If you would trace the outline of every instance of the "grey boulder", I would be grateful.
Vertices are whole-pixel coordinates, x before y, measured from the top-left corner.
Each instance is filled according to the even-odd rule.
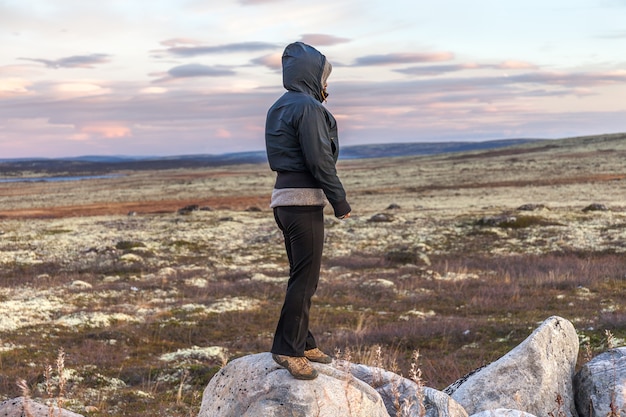
[[[626,347],[620,347],[602,353],[583,365],[574,378],[574,386],[576,393],[576,407],[580,417],[605,417],[611,415],[626,415]]]
[[[315,369],[320,373],[317,379],[310,381],[295,380],[286,370],[275,363],[268,352],[238,358],[229,363],[214,376],[206,387],[198,417],[256,417],[261,416],[284,417],[306,417],[310,416],[323,417],[389,417],[381,397],[373,388],[346,372],[328,365],[314,364]]]
[[[579,345],[577,333],[571,322],[558,316],[552,316],[544,321],[530,336],[500,359],[469,374],[444,390],[448,394],[465,408],[470,415],[485,411],[501,408],[515,409],[538,416],[557,415],[562,412],[566,417],[577,417],[572,384],[578,353]]]
[[[25,416],[36,417],[47,417],[51,416],[60,417],[84,417],[81,415],[64,409],[60,409],[56,407],[50,407],[31,400],[24,397],[19,397],[1,402],[0,405],[0,416],[7,417],[21,417]]]

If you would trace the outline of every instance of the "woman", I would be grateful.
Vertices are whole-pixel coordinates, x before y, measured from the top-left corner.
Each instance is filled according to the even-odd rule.
[[[276,222],[283,234],[290,268],[287,290],[271,349],[273,359],[298,379],[315,379],[318,374],[309,361],[329,363],[333,360],[318,348],[314,337],[309,330],[309,313],[311,301],[318,285],[324,239],[324,227],[323,210],[327,200],[332,206],[336,217],[343,219],[349,217],[351,210],[343,186],[338,177],[335,166],[339,149],[336,120],[323,105],[327,97],[327,80],[332,68],[326,57],[314,48],[300,41],[287,46],[282,56],[283,84],[287,91],[270,108],[267,115],[265,136],[267,155],[270,167],[277,175],[270,205],[273,209]]]

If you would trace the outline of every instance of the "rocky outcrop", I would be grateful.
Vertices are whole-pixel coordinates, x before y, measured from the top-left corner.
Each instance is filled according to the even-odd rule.
[[[612,417],[621,417],[626,409],[626,347],[611,350],[600,355],[586,365],[574,376],[579,344],[575,329],[568,320],[555,316],[544,321],[529,337],[502,358],[470,373],[442,391],[435,390],[383,369],[336,360],[330,365],[313,364],[320,374],[316,381],[296,381],[287,371],[274,363],[269,352],[235,359],[214,376],[205,390],[199,417],[261,416],[272,417],[316,416],[421,417]]]
[[[474,371],[452,384],[442,392],[383,369],[336,360],[331,365],[313,364],[320,376],[312,381],[295,380],[288,372],[273,361],[267,352],[235,359],[219,371],[210,381],[204,392],[199,417],[308,417],[391,417],[569,417],[622,417],[626,411],[626,347],[613,349],[601,354],[583,366],[577,374],[573,374],[578,352],[578,339],[573,325],[562,317],[553,316],[544,321],[531,335],[514,349],[498,360]],[[51,409],[44,405],[21,397],[0,403],[0,417],[45,417],[51,415],[66,417],[83,417],[68,410]]]
[[[229,363],[216,374],[205,389],[199,417],[256,417],[261,416],[284,417],[305,417],[309,416],[330,417],[342,416],[349,417],[389,417],[383,401],[375,390],[349,373],[330,366],[314,364],[319,373],[318,378],[312,381],[303,381],[292,378],[288,371],[276,364],[269,353],[262,353],[239,358]]]
[[[500,408],[515,409],[539,416],[556,415],[561,412],[568,417],[575,417],[576,413],[572,383],[579,347],[577,334],[572,324],[563,318],[553,316],[546,320],[530,336],[514,349],[498,360],[484,367],[451,385],[444,391],[463,406],[470,415],[484,411]]]
[[[272,361],[269,354],[264,353],[240,358],[232,362],[215,375],[205,390],[199,417],[220,416],[270,416],[274,417],[293,416],[349,416],[386,417],[399,415],[421,417],[469,417],[464,408],[446,394],[429,387],[421,387],[413,381],[383,369],[336,360],[330,365],[313,364],[321,375],[313,381],[299,381],[292,378],[287,372]]]
[[[60,417],[84,417],[81,415],[64,409],[60,409],[55,407],[51,408],[43,404],[38,403],[24,397],[19,397],[1,402],[0,405],[0,416],[7,417],[47,417],[51,416]]]
[[[602,417],[611,416],[615,417],[626,415],[626,347],[612,349],[599,355],[584,365],[574,377],[574,386],[576,394],[576,407],[580,417]]]

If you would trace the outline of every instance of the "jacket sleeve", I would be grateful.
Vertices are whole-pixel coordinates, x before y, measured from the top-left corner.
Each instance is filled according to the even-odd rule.
[[[331,129],[330,121],[326,116],[324,107],[318,105],[307,105],[304,110],[298,128],[299,140],[307,168],[320,184],[328,200],[332,206],[336,217],[342,217],[350,212],[351,208],[346,198],[346,193],[337,173],[335,166],[339,150],[337,140],[331,133],[337,129]]]

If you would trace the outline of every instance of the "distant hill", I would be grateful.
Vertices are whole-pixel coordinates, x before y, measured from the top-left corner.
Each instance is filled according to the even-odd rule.
[[[97,175],[128,170],[148,170],[205,167],[210,166],[219,166],[239,164],[261,163],[267,161],[264,151],[231,153],[219,155],[208,155],[204,154],[161,157],[139,156],[85,156],[65,158],[42,158],[0,159],[0,176],[14,176],[24,172],[35,174],[56,175]],[[485,150],[519,145],[531,142],[540,141],[542,139],[510,139],[479,142],[405,143],[378,144],[366,145],[345,146],[341,148],[340,159],[357,159],[436,154]]]
[[[433,155],[446,153],[476,151],[493,149],[520,145],[532,142],[542,141],[542,139],[505,139],[480,142],[463,142],[401,143],[379,144],[350,146],[342,147],[340,158],[345,159],[359,159],[402,156],[425,155]]]

